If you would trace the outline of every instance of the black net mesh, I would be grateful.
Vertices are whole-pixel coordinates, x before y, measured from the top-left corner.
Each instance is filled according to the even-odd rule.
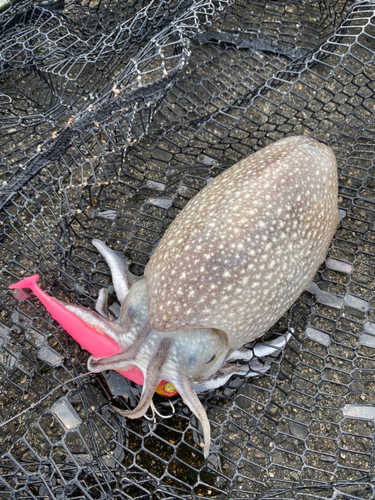
[[[345,499],[374,498],[375,339],[374,286],[375,240],[375,93],[375,1],[320,0],[152,1],[75,0],[43,2],[0,0],[0,145],[1,300],[0,311],[0,498],[44,499],[170,499],[174,498]],[[164,231],[190,198],[227,167],[277,139],[298,134],[310,135],[334,148],[339,168],[341,223],[324,266],[319,269],[313,284],[267,336],[294,328],[293,338],[265,376],[249,380],[238,377],[216,391],[202,396],[213,430],[213,452],[207,462],[202,458],[200,425],[178,398],[171,400],[176,412],[172,418],[125,420],[109,406],[117,396],[116,404],[133,409],[141,389],[113,372],[84,376],[88,354],[62,330],[33,295],[19,303],[6,287],[22,278],[38,272],[43,289],[56,297],[92,308],[99,289],[111,284],[109,270],[90,241],[95,237],[124,253],[134,277],[139,276]],[[154,397],[160,413],[171,414],[170,406],[163,398]],[[110,286],[111,310],[116,314],[119,306]]]

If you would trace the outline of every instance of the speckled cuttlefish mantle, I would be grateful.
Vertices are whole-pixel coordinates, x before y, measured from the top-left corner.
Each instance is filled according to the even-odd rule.
[[[145,277],[130,288],[125,271],[117,254],[99,240],[92,240],[109,265],[115,290],[121,305],[120,317],[115,321],[110,321],[106,308],[107,292],[101,289],[95,312],[75,305],[61,303],[68,312],[116,343],[118,354],[99,358],[91,357],[88,363],[89,369],[97,372],[109,369],[122,371],[138,366],[144,377],[143,391],[136,409],[118,412],[133,419],[144,415],[151,403],[155,389],[163,378],[173,384],[187,405],[202,423],[204,438],[204,455],[208,456],[210,443],[210,425],[205,411],[196,394],[199,390],[212,389],[223,384],[234,374],[249,374],[248,364],[235,364],[239,360],[249,361],[254,354],[241,346],[263,335],[283,314],[309,285],[319,266],[323,261],[339,220],[336,159],[330,148],[312,139],[299,136],[281,140],[244,159],[224,172],[193,198],[170,226],[145,269]],[[277,341],[269,348],[282,347],[283,343]]]

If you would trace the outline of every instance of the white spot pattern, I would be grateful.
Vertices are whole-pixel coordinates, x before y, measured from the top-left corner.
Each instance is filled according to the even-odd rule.
[[[296,136],[281,140],[244,159],[219,176],[192,199],[168,229],[146,268],[150,325],[159,332],[196,328],[216,328],[224,331],[228,336],[230,348],[237,348],[265,333],[309,285],[318,267],[323,261],[338,223],[338,197],[336,160],[330,148],[308,137]]]

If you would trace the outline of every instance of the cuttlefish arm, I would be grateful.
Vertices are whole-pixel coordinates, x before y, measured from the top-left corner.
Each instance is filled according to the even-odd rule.
[[[37,284],[39,277],[38,275],[33,275],[22,280],[10,286],[9,289],[20,289],[29,288],[35,294],[50,313],[53,318],[62,326],[67,333],[96,358],[102,358],[112,356],[120,352],[121,348],[113,339],[108,336],[106,332],[119,328],[119,325],[108,321],[95,312],[81,308],[84,313],[80,315],[85,317],[86,321],[72,312],[68,310],[64,303],[46,294]],[[142,371],[139,368],[135,367],[123,371],[117,370],[120,374],[139,385],[143,385],[144,379]]]

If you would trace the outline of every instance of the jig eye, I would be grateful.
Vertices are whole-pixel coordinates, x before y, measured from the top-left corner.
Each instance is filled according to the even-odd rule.
[[[162,396],[168,397],[172,397],[176,395],[177,393],[176,389],[175,388],[172,384],[168,382],[163,381],[159,383],[159,384],[155,390],[156,393]]]

